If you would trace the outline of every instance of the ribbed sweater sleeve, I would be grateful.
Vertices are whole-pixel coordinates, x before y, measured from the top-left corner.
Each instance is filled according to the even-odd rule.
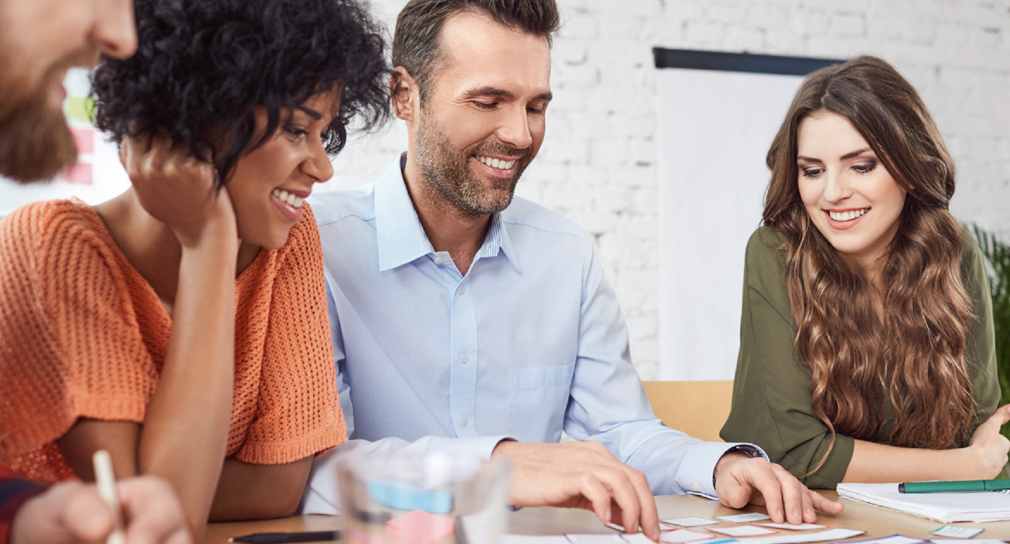
[[[20,209],[0,223],[0,400],[0,463],[37,449],[64,434],[79,417],[143,422],[146,406],[156,384],[157,372],[144,345],[116,255],[96,233],[91,217],[77,213],[73,201],[38,203]],[[58,474],[31,474],[33,478],[51,482]]]
[[[346,430],[336,393],[335,372],[325,301],[325,288],[322,255],[318,231],[310,208],[305,204],[305,215],[291,230],[286,244],[277,254],[276,273],[271,291],[266,339],[263,348],[262,378],[259,382],[256,416],[236,457],[245,462],[265,464],[285,463],[323,452],[346,440]],[[246,309],[240,309],[239,314],[247,313]]]

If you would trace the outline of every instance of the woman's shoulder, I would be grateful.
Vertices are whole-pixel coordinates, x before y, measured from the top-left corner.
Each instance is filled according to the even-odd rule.
[[[761,226],[753,232],[748,241],[746,251],[746,266],[749,271],[767,271],[779,274],[784,270],[785,262],[785,238],[771,227]]]
[[[975,236],[966,225],[962,225],[961,231],[963,242],[963,246],[961,258],[961,266],[963,275],[972,269],[975,264],[982,261],[982,251]]]
[[[6,253],[29,249],[35,257],[45,256],[55,249],[65,250],[69,246],[107,246],[110,240],[101,220],[92,208],[78,199],[35,202],[18,208],[3,220],[0,230],[0,249]]]

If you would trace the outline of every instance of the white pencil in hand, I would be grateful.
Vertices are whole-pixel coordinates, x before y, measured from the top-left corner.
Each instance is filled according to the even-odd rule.
[[[115,521],[115,528],[106,540],[106,544],[125,544],[122,514],[116,490],[116,484],[110,454],[105,450],[98,450],[93,457],[93,462],[97,488],[99,495],[113,512]]]

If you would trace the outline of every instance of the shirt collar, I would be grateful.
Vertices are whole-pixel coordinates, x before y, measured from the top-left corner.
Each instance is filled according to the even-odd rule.
[[[433,247],[425,233],[407,190],[403,175],[406,158],[405,152],[378,179],[375,184],[375,214],[380,272],[390,270],[411,262],[420,257],[434,253]],[[521,274],[521,268],[500,212],[491,216],[489,229],[475,259],[496,257],[501,250],[509,261]]]
[[[387,271],[413,261],[420,257],[435,252],[422,227],[406,188],[401,169],[401,165],[406,156],[405,152],[399,160],[395,161],[376,181],[375,190],[376,229],[377,233],[379,264],[380,271]]]

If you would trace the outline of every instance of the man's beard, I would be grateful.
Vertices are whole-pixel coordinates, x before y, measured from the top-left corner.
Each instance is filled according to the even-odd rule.
[[[49,103],[49,86],[71,66],[94,63],[95,53],[89,49],[76,51],[65,57],[48,71],[34,89],[27,90],[27,82],[15,73],[13,54],[8,43],[0,46],[0,71],[0,94],[3,98],[0,107],[0,174],[21,182],[51,179],[62,170],[76,162],[78,150],[61,109],[52,107]]]
[[[496,139],[480,143],[461,151],[453,147],[441,129],[426,116],[422,115],[417,137],[417,159],[420,170],[428,185],[458,210],[469,215],[484,215],[500,212],[510,205],[519,178],[532,159],[532,148],[519,149]],[[495,178],[490,190],[473,174],[469,162],[473,155],[517,157],[515,174],[508,178]]]

